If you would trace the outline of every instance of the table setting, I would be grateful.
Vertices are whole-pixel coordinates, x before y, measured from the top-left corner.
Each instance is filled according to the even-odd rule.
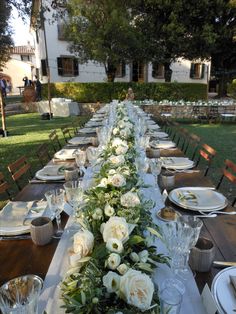
[[[200,187],[173,188],[169,189],[167,195],[174,208],[182,208],[186,213],[176,211],[175,219],[161,219],[160,212],[169,213],[158,184],[163,170],[173,172],[175,177],[179,171],[191,170],[194,166],[194,162],[185,157],[147,158],[146,149],[154,142],[154,148],[175,148],[175,143],[171,141],[150,141],[145,131],[160,129],[151,122],[151,128],[148,115],[128,101],[123,102],[113,101],[90,120],[95,122],[106,115],[106,120],[101,128],[89,128],[90,132],[85,132],[86,128],[82,129],[84,134],[97,133],[99,147],[90,146],[85,150],[63,149],[55,154],[60,161],[72,160],[76,165],[77,177],[65,175],[66,167],[56,164],[46,166],[35,174],[39,182],[61,182],[61,186],[42,190],[47,200],[46,207],[56,219],[57,226],[56,233],[51,234],[51,220],[44,219],[45,213],[42,209],[43,216],[32,217],[39,234],[46,228],[48,235],[44,240],[49,242],[41,245],[47,247],[54,245],[53,236],[59,241],[51,256],[50,263],[38,301],[38,313],[54,313],[63,314],[67,311],[83,313],[93,312],[102,313],[182,313],[206,314],[193,274],[188,265],[190,251],[197,243],[204,221],[193,214],[198,211],[200,218],[215,211],[220,213],[228,204],[224,196],[213,189]],[[222,289],[219,283],[212,286],[212,293],[219,308],[228,309],[217,291]],[[63,232],[61,226],[61,214],[65,209],[65,203],[70,209],[65,211],[70,215]],[[30,207],[21,211],[23,222],[30,211]],[[0,289],[0,308],[6,307],[6,301],[1,301],[1,287]],[[79,137],[75,137],[70,144],[75,144]],[[78,146],[85,144],[78,140]],[[158,133],[164,138],[163,132]],[[230,276],[236,276],[233,271]]]

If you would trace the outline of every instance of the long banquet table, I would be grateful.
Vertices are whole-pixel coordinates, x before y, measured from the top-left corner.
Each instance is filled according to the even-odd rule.
[[[15,277],[25,274],[35,274],[44,279],[45,278],[58,245],[59,241],[55,239],[46,246],[40,247],[34,245],[31,239],[17,240],[8,239],[0,242],[0,263],[1,267],[0,274],[0,285]],[[215,218],[211,218],[203,219],[203,226],[201,235],[211,239],[215,245],[216,249],[216,260],[225,261],[236,261],[236,239],[235,234],[236,220],[236,216],[219,215]],[[15,200],[20,201],[41,200],[46,191],[53,188],[62,186],[63,183],[29,183],[17,196]],[[204,177],[201,172],[194,172],[192,173],[177,173],[176,178],[175,187],[198,186],[213,186],[208,177]],[[212,267],[210,271],[205,273],[197,273],[195,280],[200,292],[206,283],[210,286],[213,279],[220,269]],[[161,149],[161,156],[183,156],[182,150],[177,149]],[[64,226],[68,219],[68,215],[63,212],[62,220]],[[190,213],[172,204],[175,208],[183,214]],[[231,211],[233,207],[229,206],[224,210]],[[205,313],[202,309],[194,313]],[[183,310],[182,313],[190,313]]]

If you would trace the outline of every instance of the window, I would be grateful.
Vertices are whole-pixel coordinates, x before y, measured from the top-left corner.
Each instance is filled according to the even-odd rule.
[[[60,22],[60,24],[59,22],[57,26],[58,34],[58,40],[66,40],[65,29],[65,24],[64,24]]]
[[[156,62],[155,61],[152,65],[152,77],[155,78],[159,79],[164,78],[165,68],[164,70],[164,65]]]
[[[132,81],[137,82],[144,82],[146,78],[146,69],[145,65],[141,62],[134,61],[132,67]]]
[[[78,76],[79,74],[78,66],[78,62],[76,58],[72,57],[61,57],[57,58],[58,71],[58,75],[63,76],[68,76],[66,77],[74,76]]]
[[[195,79],[203,79],[204,77],[205,68],[205,64],[201,63],[191,63],[190,76],[190,78]]]
[[[124,61],[122,61],[118,66],[116,72],[116,77],[119,78],[125,77],[126,73],[126,65]]]
[[[31,61],[31,56],[29,55],[21,55],[21,61],[23,61],[28,62],[26,61]]]
[[[41,62],[41,70],[42,76],[47,76],[47,66],[46,59],[42,59]]]

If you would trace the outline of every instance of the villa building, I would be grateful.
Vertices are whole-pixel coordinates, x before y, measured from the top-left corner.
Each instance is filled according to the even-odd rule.
[[[103,65],[92,61],[92,60],[85,64],[79,64],[74,54],[68,50],[68,43],[63,32],[63,20],[51,23],[53,14],[53,10],[44,12],[45,21],[41,24],[41,28],[35,31],[33,27],[35,22],[33,13],[31,20],[31,27],[35,42],[36,66],[39,72],[41,81],[47,83],[47,63],[49,68],[51,82],[102,82],[106,81],[106,74]],[[164,82],[164,69],[163,65],[150,63],[133,62],[127,64],[121,63],[115,79],[116,82]],[[204,63],[200,61],[192,62],[189,60],[181,59],[171,65],[172,71],[172,81],[191,83],[203,83],[207,84],[209,78],[210,68],[210,61],[205,61]],[[32,12],[39,12],[41,5],[41,0],[35,0],[33,3],[33,8]]]

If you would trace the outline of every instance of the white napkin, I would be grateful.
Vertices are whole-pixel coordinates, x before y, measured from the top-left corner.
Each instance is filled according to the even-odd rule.
[[[68,143],[73,145],[86,144],[92,143],[93,137],[73,137],[72,139],[68,140]]]
[[[74,153],[77,150],[75,149],[61,149],[61,150],[56,153],[55,153],[54,157],[58,159],[66,160],[67,159],[73,159],[75,158]]]

